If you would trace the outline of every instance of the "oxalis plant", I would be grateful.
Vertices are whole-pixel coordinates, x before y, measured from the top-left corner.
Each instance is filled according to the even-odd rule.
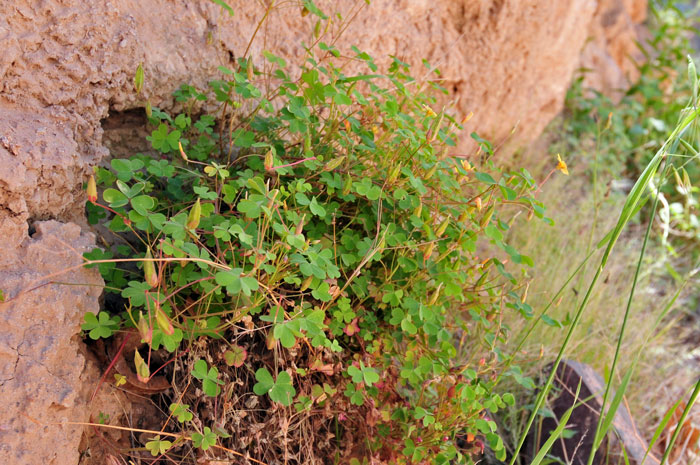
[[[399,463],[470,463],[488,447],[502,460],[507,452],[490,415],[515,402],[513,394],[498,392],[496,380],[509,375],[529,387],[530,383],[499,349],[510,335],[503,316],[532,317],[520,271],[533,263],[504,240],[511,223],[517,216],[547,218],[535,195],[538,185],[526,170],[502,172],[491,163],[494,146],[474,133],[479,150],[467,156],[453,149],[466,121],[456,118],[435,99],[446,91],[433,80],[413,80],[408,65],[396,58],[382,75],[371,57],[355,48],[347,55],[323,41],[310,48],[297,80],[291,77],[282,58],[265,52],[266,64],[242,57],[232,69],[220,67],[221,77],[202,90],[185,84],[173,94],[185,110],[175,116],[147,105],[152,154],[135,154],[98,168],[87,184],[89,222],[106,224],[116,237],[112,246],[85,254],[88,266],[97,266],[117,304],[95,316],[87,313],[83,328],[92,340],[123,333],[144,343],[132,360],[140,382],[149,383],[164,358],[173,389],[164,431],[144,445],[153,456],[195,459],[193,453],[244,456],[254,463],[280,459],[304,464],[316,456],[328,461],[361,463],[374,457]],[[365,63],[368,74],[345,75],[344,63]],[[208,115],[195,110],[204,103],[219,110]],[[144,79],[140,70],[135,83],[138,91]]]

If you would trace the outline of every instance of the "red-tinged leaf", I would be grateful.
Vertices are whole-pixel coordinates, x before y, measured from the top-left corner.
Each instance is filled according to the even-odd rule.
[[[242,366],[247,357],[247,352],[242,346],[234,345],[231,350],[229,350],[224,353],[224,357],[227,365],[236,367],[237,368]]]

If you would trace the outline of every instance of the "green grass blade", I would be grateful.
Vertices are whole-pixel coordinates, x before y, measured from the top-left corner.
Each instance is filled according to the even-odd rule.
[[[656,429],[643,458],[640,465],[643,465],[649,453],[667,426],[670,421],[673,414],[682,401],[680,398],[669,410],[664,417]]]
[[[560,349],[549,376],[544,386],[537,397],[533,410],[512,457],[508,465],[514,465],[519,453],[536,416],[551,388],[554,376],[574,332],[589,301],[593,290],[605,266],[614,246],[622,231],[630,219],[641,199],[644,191],[647,187],[662,160],[664,159],[667,146],[677,139],[689,126],[692,121],[700,114],[700,108],[685,116],[653,158],[635,184],[627,199],[608,243],[599,267],[591,281],[583,300],[578,309]]]
[[[659,204],[659,196],[657,192],[637,263],[632,285],[620,331],[608,381],[605,390],[601,407],[601,415],[598,420],[594,437],[594,442],[589,455],[587,464],[591,465],[597,450],[608,428],[603,429],[604,418],[609,428],[629,381],[632,372],[636,365],[635,361],[626,376],[624,385],[619,388],[616,394],[617,404],[611,405],[607,415],[603,417],[603,412],[605,412],[615,370],[619,359],[620,351],[630,313],[631,307],[650,233],[654,215]],[[601,261],[601,269],[604,265],[610,253],[622,230],[631,217],[642,197],[644,191],[650,183],[661,162],[666,160],[666,164],[662,178],[664,180],[669,167],[667,153],[667,146],[673,147],[678,144],[681,136],[694,120],[698,113],[697,109],[683,119],[682,123],[676,127],[672,133],[647,166],[630,193],[626,201],[612,237]],[[661,182],[656,189],[660,190]]]
[[[556,429],[552,432],[547,440],[543,445],[534,458],[530,465],[540,465],[545,456],[549,451],[556,440],[559,439],[568,423],[570,417],[573,411],[579,405],[578,398],[581,385],[581,381],[580,379],[575,396],[574,403],[564,414],[560,420]]]
[[[661,460],[660,465],[664,465],[682,428],[680,427],[683,425],[688,414],[692,408],[700,392],[700,377],[696,384],[693,392],[678,422],[678,426],[675,430]]]
[[[596,449],[600,448],[600,444],[607,433],[614,420],[615,415],[623,398],[632,375],[636,364],[633,364],[627,371],[620,386],[617,390],[615,395],[605,416],[600,429],[594,441],[594,448]]]

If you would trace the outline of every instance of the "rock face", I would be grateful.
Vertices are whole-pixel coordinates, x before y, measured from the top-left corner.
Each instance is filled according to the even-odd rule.
[[[10,464],[38,463],[56,465],[77,463],[78,455],[77,445],[82,433],[82,426],[58,426],[52,423],[88,421],[87,391],[95,387],[91,379],[82,379],[85,361],[79,350],[77,335],[82,317],[88,311],[96,311],[103,282],[96,269],[88,270],[80,268],[49,279],[71,284],[47,284],[42,278],[82,262],[81,253],[90,250],[94,245],[94,237],[88,233],[82,233],[78,225],[51,221],[36,223],[36,233],[20,245],[11,266],[0,266],[0,285],[9,301],[0,305],[0,396],[3,400],[4,411],[0,420],[0,462]],[[14,299],[20,291],[35,288]],[[37,425],[27,417],[42,423]]]
[[[634,61],[640,62],[645,58],[636,44],[643,32],[639,26],[646,18],[647,12],[646,3],[633,0],[599,0],[589,34],[589,39],[581,55],[581,67],[592,70],[585,75],[584,85],[601,91],[614,98],[619,96],[633,82],[639,77]]]
[[[0,287],[9,297],[29,281],[80,260],[72,250],[88,249],[93,242],[73,224],[38,223],[38,236],[28,237],[29,224],[41,220],[83,223],[81,186],[89,169],[109,154],[103,143],[102,121],[112,113],[142,107],[147,97],[155,107],[173,108],[172,91],[185,81],[202,89],[221,65],[228,66],[247,49],[258,64],[263,50],[267,49],[292,61],[304,55],[301,41],[312,42],[313,15],[302,17],[298,6],[271,10],[269,18],[250,41],[264,12],[259,1],[228,0],[236,14],[232,16],[212,2],[179,0],[111,0],[97,3],[77,0],[0,0],[0,187],[0,229],[5,245],[0,261]],[[500,142],[507,138],[521,142],[533,139],[559,110],[575,69],[582,63],[593,70],[589,81],[604,90],[624,84],[637,23],[644,19],[646,0],[375,0],[370,3],[317,1],[326,12],[337,10],[353,20],[335,45],[346,52],[353,43],[386,65],[389,53],[413,65],[416,73],[424,72],[422,57],[440,69],[458,114],[475,113],[466,130]],[[0,426],[0,451],[6,463],[74,463],[78,429],[30,425],[18,413],[23,412],[43,422],[80,417],[85,400],[79,393],[82,360],[73,339],[84,311],[96,311],[98,288],[48,285],[0,310],[3,321],[1,392],[13,399],[5,416],[10,422]],[[142,96],[133,92],[132,77],[139,62],[144,64],[146,79]],[[61,279],[96,283],[100,280],[94,271],[76,271]],[[37,433],[53,455],[45,455],[43,448],[26,450]],[[341,26],[336,22],[328,31],[336,36]],[[470,150],[469,140],[464,140],[459,150]]]

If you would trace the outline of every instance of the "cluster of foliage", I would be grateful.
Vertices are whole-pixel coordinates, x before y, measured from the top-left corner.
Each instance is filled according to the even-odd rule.
[[[619,102],[595,90],[584,88],[584,75],[578,78],[567,94],[565,113],[560,122],[563,135],[553,149],[572,154],[580,153],[591,165],[595,182],[597,176],[616,178],[636,179],[648,164],[655,148],[661,145],[669,132],[687,112],[687,96],[693,93],[692,85],[694,78],[688,79],[688,51],[692,49],[690,39],[695,33],[692,16],[672,5],[651,7],[650,38],[639,46],[644,58],[637,67],[639,78],[624,94]],[[692,145],[698,138],[698,125],[693,122],[693,126],[683,138],[691,144],[681,144],[673,155],[679,157],[678,168],[672,170],[674,182],[666,183],[656,182],[651,188],[663,183],[660,193],[661,208],[658,218],[660,234],[671,255],[682,259],[697,258],[695,251],[700,237],[700,220],[698,216],[699,188],[695,187],[700,176],[698,165],[691,162],[697,154]],[[680,263],[682,269],[689,264]]]
[[[379,74],[372,57],[354,48],[350,56],[321,41],[311,48],[297,80],[290,77],[283,59],[266,52],[267,63],[256,66],[250,58],[240,58],[235,69],[220,68],[222,76],[202,91],[185,84],[173,94],[184,110],[176,116],[147,106],[153,153],[111,160],[88,185],[88,215],[91,223],[103,222],[122,239],[108,250],[95,249],[84,257],[104,275],[107,290],[122,299],[122,306],[87,317],[83,327],[92,339],[107,338],[118,332],[136,333],[146,347],[134,354],[135,371],[145,384],[153,377],[154,352],[175,359],[173,375],[181,393],[169,407],[182,436],[173,442],[154,437],[146,446],[153,455],[182,454],[184,450],[245,446],[249,454],[265,461],[279,452],[272,444],[260,449],[260,435],[243,440],[241,432],[227,432],[227,406],[246,398],[248,406],[269,406],[249,414],[250,423],[273,423],[269,438],[278,437],[280,423],[288,432],[305,425],[334,437],[328,457],[380,457],[402,463],[468,463],[487,446],[502,460],[507,452],[490,415],[515,402],[513,394],[497,392],[498,379],[506,375],[531,388],[532,384],[500,349],[510,334],[503,317],[532,318],[518,274],[533,261],[505,242],[507,231],[520,212],[549,221],[534,195],[538,186],[526,170],[502,172],[490,161],[493,145],[472,133],[480,149],[469,157],[452,152],[463,125],[436,102],[445,91],[436,82],[414,80],[406,63],[394,58],[386,74]],[[370,74],[347,75],[337,63],[364,62]],[[216,115],[196,113],[203,101],[219,105]],[[197,417],[205,404],[215,411],[216,422]],[[305,454],[326,453],[321,445]],[[144,78],[137,72],[137,90]],[[209,405],[201,397],[218,400]]]

